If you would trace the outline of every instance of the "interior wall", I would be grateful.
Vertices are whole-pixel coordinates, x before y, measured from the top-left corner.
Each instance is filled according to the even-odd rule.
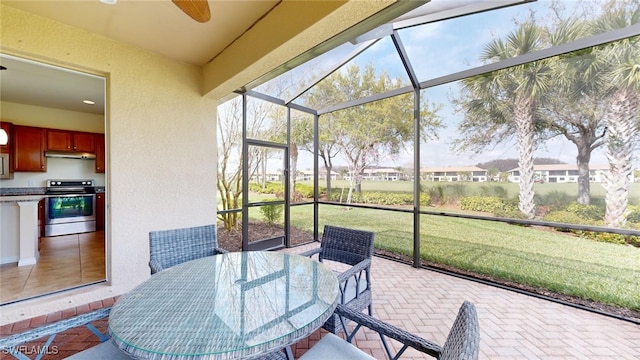
[[[9,122],[18,125],[30,126],[59,129],[83,131],[95,133],[105,133],[104,116],[96,114],[45,107],[2,101],[0,104],[0,113],[3,122]]]
[[[168,59],[157,54],[130,47],[97,35],[2,5],[0,10],[2,39],[1,52],[107,77],[107,172],[106,177],[108,214],[107,235],[109,283],[84,288],[3,306],[0,312],[0,324],[5,324],[123,294],[149,277],[148,258],[148,231],[200,225],[216,222],[216,101],[200,95],[202,73],[198,67]]]

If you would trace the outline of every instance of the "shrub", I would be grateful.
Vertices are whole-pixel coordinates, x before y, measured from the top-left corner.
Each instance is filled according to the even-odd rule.
[[[542,195],[535,195],[535,204],[543,206],[548,206],[553,209],[560,209],[564,208],[573,202],[574,202],[574,198],[568,194],[558,191],[552,191]]]
[[[299,193],[303,198],[313,198],[314,194],[314,190],[313,185],[302,184],[300,183],[296,183],[295,188],[295,192]]]
[[[455,204],[462,198],[466,195],[466,188],[464,184],[447,183],[449,184],[435,185],[423,190],[425,192],[429,194],[431,203],[434,204],[446,205],[447,204]]]
[[[259,208],[266,222],[271,226],[279,222],[283,212],[284,208],[283,204],[274,204],[270,205],[264,205]],[[265,202],[272,201],[272,199],[263,199]]]
[[[628,208],[629,212],[626,218],[628,222],[636,224],[640,224],[640,206],[629,206]]]
[[[412,205],[414,197],[412,193],[404,192],[360,192],[362,193],[352,192],[352,203],[370,204],[379,205]],[[339,192],[332,192],[328,200],[338,202],[346,200],[346,189],[344,195]],[[419,202],[421,206],[430,206],[430,199],[429,194],[424,193],[420,193],[420,200]]]
[[[551,212],[544,216],[543,220],[550,222],[562,223],[573,224],[585,224],[585,220],[575,213],[569,211],[563,210],[557,210]]]
[[[595,241],[611,243],[615,244],[619,244],[621,245],[627,243],[626,238],[627,236],[619,234],[608,233],[587,231],[574,230],[571,232],[584,238],[590,239]]]
[[[460,207],[462,210],[479,211],[484,212],[495,213],[501,210],[504,206],[503,200],[501,198],[494,196],[472,196],[460,199]]]
[[[518,199],[508,199],[503,201],[502,207],[494,212],[494,215],[497,217],[517,219],[525,219],[528,217],[520,211],[518,207]]]
[[[249,190],[253,192],[265,194],[271,194],[282,193],[284,192],[284,188],[282,184],[281,183],[271,182],[267,182],[265,187],[263,188],[261,184],[255,183],[250,183],[249,186]]]
[[[601,207],[594,205],[585,205],[574,203],[572,203],[565,208],[566,211],[570,212],[575,214],[581,218],[587,220],[604,220],[605,209]]]
[[[480,194],[481,196],[485,196],[496,197],[504,199],[508,198],[508,191],[506,187],[499,185],[482,185],[480,188]]]

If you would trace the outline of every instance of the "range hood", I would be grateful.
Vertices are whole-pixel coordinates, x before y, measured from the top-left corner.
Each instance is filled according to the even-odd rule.
[[[45,157],[58,158],[66,158],[79,159],[92,160],[96,158],[96,155],[92,153],[80,152],[74,152],[54,151],[46,151],[45,153]]]

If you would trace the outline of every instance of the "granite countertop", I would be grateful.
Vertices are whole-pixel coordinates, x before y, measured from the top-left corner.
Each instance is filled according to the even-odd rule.
[[[29,198],[38,199],[42,199],[44,194],[45,196],[47,188],[43,187],[23,187],[21,188],[0,188],[0,201],[8,201],[25,200],[29,200]],[[105,186],[95,186],[96,193],[105,193]]]
[[[21,187],[19,188],[0,188],[0,196],[20,196],[39,195],[43,195],[47,192],[45,187]]]

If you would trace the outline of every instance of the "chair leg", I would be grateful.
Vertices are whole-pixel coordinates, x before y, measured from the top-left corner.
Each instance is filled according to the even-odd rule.
[[[288,360],[294,360],[294,357],[292,351],[291,346],[287,346],[285,349],[285,355],[287,359]]]

